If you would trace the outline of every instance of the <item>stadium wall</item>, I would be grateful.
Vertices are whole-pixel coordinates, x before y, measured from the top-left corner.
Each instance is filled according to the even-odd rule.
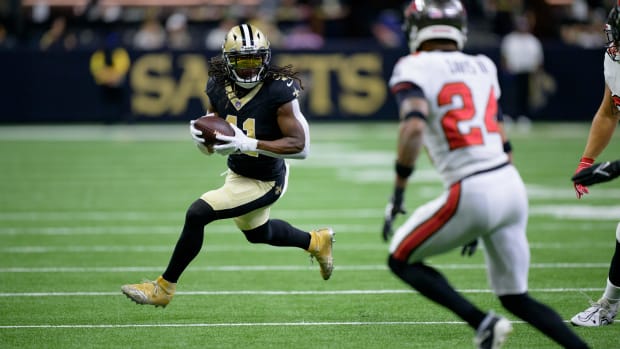
[[[120,98],[111,100],[95,82],[89,68],[92,51],[44,52],[33,50],[0,51],[0,123],[45,123],[98,122],[109,123],[186,121],[204,114],[204,90],[207,79],[207,59],[219,52],[152,52],[130,51],[131,65],[120,91]],[[400,50],[369,50],[363,47],[347,47],[336,50],[306,51],[274,51],[273,62],[279,65],[293,64],[301,73],[305,89],[301,97],[305,114],[311,120],[341,121],[396,120],[396,104],[385,88],[393,65],[404,52]],[[603,49],[587,50],[579,48],[561,46],[545,48],[545,70],[548,74],[537,79],[539,106],[531,116],[533,120],[558,121],[582,121],[591,119],[599,103],[603,89]],[[486,54],[499,64],[499,51],[495,48],[474,51]],[[502,74],[500,78],[504,91],[509,88],[510,78]]]

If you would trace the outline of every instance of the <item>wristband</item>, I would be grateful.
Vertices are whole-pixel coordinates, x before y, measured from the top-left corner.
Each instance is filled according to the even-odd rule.
[[[418,118],[425,120],[426,120],[426,115],[421,112],[417,110],[412,110],[414,111],[410,111],[404,115],[403,120],[407,120],[407,119],[415,117]]]
[[[582,157],[580,160],[580,164],[583,163],[583,164],[592,165],[594,163],[595,159],[586,157]]]
[[[407,178],[413,173],[414,169],[414,167],[410,167],[402,165],[397,162],[395,164],[395,170],[398,176],[402,178]]]
[[[503,151],[506,153],[510,153],[512,150],[512,146],[510,142],[511,141],[507,141],[503,143]]]

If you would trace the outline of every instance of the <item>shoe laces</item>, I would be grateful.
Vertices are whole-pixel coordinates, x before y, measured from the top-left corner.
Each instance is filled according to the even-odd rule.
[[[158,295],[159,291],[161,288],[159,284],[158,285],[157,280],[153,280],[143,279],[142,282],[144,283],[148,283],[153,284],[154,288],[153,291],[153,295]]]
[[[584,292],[580,290],[580,292],[586,299],[590,305],[590,307],[583,312],[586,313],[591,313],[596,311],[602,307],[602,306],[599,302],[595,301],[588,295]]]

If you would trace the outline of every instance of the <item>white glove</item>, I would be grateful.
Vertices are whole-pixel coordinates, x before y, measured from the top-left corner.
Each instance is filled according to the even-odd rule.
[[[196,145],[199,150],[204,154],[208,156],[212,155],[213,153],[213,151],[209,151],[209,148],[203,144],[201,143],[196,142]]]
[[[235,125],[231,124],[235,132],[235,136],[229,136],[218,134],[216,134],[216,138],[221,141],[227,142],[227,143],[214,146],[215,151],[221,154],[228,151],[228,154],[232,153],[236,151],[245,152],[251,152],[257,150],[257,146],[258,140],[249,137],[241,130]]]
[[[204,144],[204,140],[205,141],[201,136],[203,132],[194,127],[195,120],[191,120],[190,123],[190,128],[189,126],[191,136],[197,144]]]

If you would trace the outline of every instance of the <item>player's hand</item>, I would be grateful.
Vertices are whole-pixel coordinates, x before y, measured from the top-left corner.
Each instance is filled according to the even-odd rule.
[[[392,224],[395,218],[399,214],[405,214],[406,212],[403,206],[403,199],[404,189],[400,188],[395,188],[393,195],[388,202],[385,208],[383,229],[382,230],[382,237],[384,241],[388,241],[392,234],[393,233]]]
[[[478,244],[478,239],[476,239],[466,244],[462,247],[461,254],[463,256],[471,256],[476,252]]]
[[[612,162],[609,161],[595,164],[590,167],[585,168],[575,174],[572,179],[576,185],[591,185],[595,184],[609,181],[619,176],[620,174],[620,159]]]
[[[228,144],[214,145],[212,148],[214,152],[218,154],[223,156],[227,156],[234,153],[238,151],[237,147],[231,146],[227,146],[230,144],[226,143]]]
[[[189,128],[191,136],[196,143],[204,144],[204,138],[200,137],[202,135],[202,131],[201,131],[194,126],[195,120],[192,120],[191,119]]]
[[[591,167],[594,161],[594,159],[583,157],[582,157],[576,170],[575,175],[584,169]],[[575,182],[574,184],[574,188],[576,193],[577,198],[579,199],[584,195],[589,193],[587,186],[580,184],[579,184]]]
[[[204,154],[209,156],[212,155],[213,155],[214,151],[212,147],[205,146],[204,144],[196,142],[196,145],[199,150]]]
[[[249,137],[241,130],[235,125],[231,124],[235,132],[235,136],[228,136],[220,134],[216,134],[216,138],[221,141],[228,142],[220,145],[215,145],[214,148],[216,152],[225,151],[232,149],[231,153],[238,150],[241,152],[247,152],[256,151],[257,149],[258,140]]]

